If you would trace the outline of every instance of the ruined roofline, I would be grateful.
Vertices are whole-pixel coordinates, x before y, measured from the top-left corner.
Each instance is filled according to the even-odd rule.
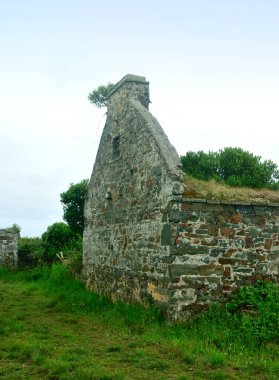
[[[147,84],[148,86],[149,82],[145,80],[147,79],[146,78],[142,76],[139,76],[131,74],[127,74],[118,82],[116,83],[114,87],[108,95],[107,98],[108,99],[126,83],[129,82],[131,82],[145,84]]]
[[[155,117],[140,103],[136,100],[132,99],[130,101],[136,111],[137,111],[144,121],[146,128],[152,137],[156,146],[158,147],[160,154],[166,165],[168,169],[172,179],[181,182],[183,185],[183,173],[181,169],[182,164],[181,163],[178,155],[174,146],[169,142],[168,138],[163,129]],[[184,186],[181,189],[181,193],[183,192]]]
[[[3,227],[5,228],[0,228],[0,234],[7,233],[15,235],[19,235],[18,232],[17,232],[11,227],[5,227],[7,228]]]

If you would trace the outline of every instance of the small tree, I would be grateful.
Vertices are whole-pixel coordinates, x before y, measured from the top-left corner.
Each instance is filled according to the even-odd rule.
[[[60,199],[63,206],[63,212],[64,210],[63,218],[67,223],[72,231],[73,232],[82,235],[84,227],[84,207],[85,197],[87,196],[89,180],[85,179],[76,184],[71,183],[67,191],[60,194]]]
[[[90,93],[89,92],[88,98],[90,102],[98,108],[101,108],[107,106],[107,98],[109,94],[112,90],[114,86],[114,84],[109,82],[107,85],[102,85],[97,88]]]
[[[61,251],[70,246],[73,241],[75,240],[75,236],[68,225],[63,222],[56,222],[49,226],[46,231],[42,235],[42,240],[44,245],[44,249],[43,260],[50,262],[54,261],[56,259],[56,255]]]

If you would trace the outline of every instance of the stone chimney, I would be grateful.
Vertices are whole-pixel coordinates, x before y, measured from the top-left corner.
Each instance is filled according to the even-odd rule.
[[[128,100],[133,99],[138,100],[148,111],[149,103],[150,103],[149,96],[149,82],[146,81],[145,77],[129,74],[125,75],[115,86],[108,96],[107,108],[108,110],[108,116],[113,112],[120,106],[128,103]]]

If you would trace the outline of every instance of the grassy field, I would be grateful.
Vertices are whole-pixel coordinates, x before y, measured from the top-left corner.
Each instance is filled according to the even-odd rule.
[[[113,304],[84,289],[83,285],[69,277],[64,267],[56,265],[51,268],[35,269],[31,271],[12,273],[0,269],[0,379],[10,380],[23,379],[75,380],[144,379],[160,380],[169,379],[267,379],[274,380],[279,378],[279,345],[276,339],[264,339],[266,333],[257,337],[245,330],[238,317],[225,318],[223,309],[215,309],[198,320],[190,322],[182,326],[166,324],[154,310],[145,310],[140,307],[127,306],[121,303]]]

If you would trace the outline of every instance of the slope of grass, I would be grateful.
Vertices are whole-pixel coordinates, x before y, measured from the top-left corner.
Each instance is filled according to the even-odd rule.
[[[227,185],[221,184],[213,180],[207,181],[200,180],[187,175],[185,175],[184,183],[185,185],[184,197],[191,198],[198,198],[216,200],[222,200],[239,202],[256,203],[262,204],[275,203],[279,203],[279,191],[264,189],[241,188],[237,187],[232,187]]]
[[[279,345],[275,334],[268,339],[261,339],[238,328],[243,322],[237,313],[229,315],[225,308],[214,308],[199,319],[182,325],[169,325],[163,321],[155,310],[126,305],[122,303],[112,304],[106,299],[85,290],[81,283],[70,278],[65,268],[55,264],[52,268],[37,268],[31,271],[12,273],[0,269],[0,379],[10,380],[25,379],[73,380],[146,379],[158,380],[171,379],[181,380],[190,379],[277,379],[279,374]],[[235,299],[231,306],[235,313],[239,305]],[[275,298],[278,291],[273,289]]]

